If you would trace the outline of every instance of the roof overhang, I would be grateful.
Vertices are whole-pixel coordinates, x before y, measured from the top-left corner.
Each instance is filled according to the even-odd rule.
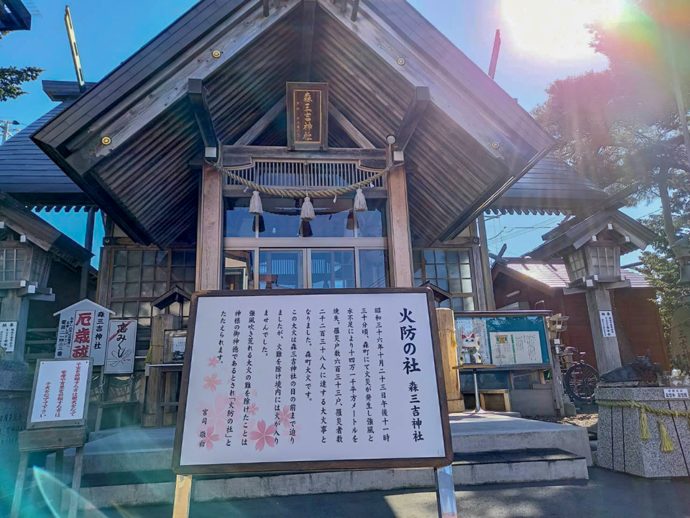
[[[22,0],[0,0],[0,32],[19,30],[30,30],[31,26],[31,15],[30,13],[23,4]]]
[[[325,0],[286,0],[265,12],[260,1],[230,0],[220,3],[203,0],[33,135],[34,141],[129,235],[142,243],[168,244],[196,222],[198,175],[188,164],[202,154],[204,146],[188,96],[189,78],[201,79],[206,92],[212,125],[222,144],[233,144],[284,97],[286,80],[328,81],[332,104],[367,141],[382,149],[387,136],[398,132],[420,87],[429,89],[429,104],[417,120],[405,152],[412,239],[419,246],[455,236],[547,153],[554,142],[523,109],[406,2],[362,0],[355,14],[350,6]]]

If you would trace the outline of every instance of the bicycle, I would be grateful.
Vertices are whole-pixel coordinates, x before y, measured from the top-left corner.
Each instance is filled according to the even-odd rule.
[[[563,380],[563,385],[566,393],[573,402],[589,403],[593,403],[595,399],[594,392],[599,381],[599,375],[597,370],[592,366],[586,363],[584,359],[586,353],[578,351],[575,347],[568,346],[558,354]],[[574,357],[577,352],[579,359],[576,361]]]

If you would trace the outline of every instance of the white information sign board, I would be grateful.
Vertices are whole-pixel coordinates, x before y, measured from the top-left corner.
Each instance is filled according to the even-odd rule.
[[[132,374],[134,367],[136,344],[137,321],[133,319],[124,320],[118,319],[111,319],[107,336],[107,346],[104,370],[104,374]]]
[[[84,299],[54,314],[59,318],[55,355],[55,359],[66,358],[82,358],[91,357],[93,365],[100,366],[104,365],[108,325],[112,311],[88,299]]]
[[[84,425],[90,382],[90,375],[91,359],[81,359],[69,360],[37,360],[34,384],[27,428],[33,428]]]
[[[664,397],[667,399],[690,399],[689,391],[687,388],[664,388]]]
[[[603,337],[616,337],[616,333],[615,328],[612,311],[599,311],[602,333]]]
[[[512,331],[510,332],[493,332],[489,333],[493,362],[495,365],[532,364],[537,364],[542,362],[541,340],[539,332],[535,331]]]
[[[16,321],[0,321],[0,347],[4,349],[6,353],[10,353],[14,352],[16,339],[17,323]]]
[[[312,290],[302,293],[218,292],[195,296],[192,306],[191,341],[186,352],[175,448],[175,469],[180,473],[205,473],[234,471],[341,468],[376,466],[448,466],[452,457],[440,355],[430,290],[412,289],[406,290]]]

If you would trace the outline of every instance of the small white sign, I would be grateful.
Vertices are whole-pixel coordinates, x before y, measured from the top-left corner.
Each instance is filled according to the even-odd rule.
[[[91,357],[94,365],[103,365],[105,359],[106,337],[109,319],[114,312],[88,299],[84,299],[67,307],[54,314],[59,317],[59,321],[55,353],[55,359],[70,358],[78,358]]]
[[[55,359],[63,359],[69,357],[71,347],[71,343],[74,321],[74,311],[70,314],[61,314],[60,317],[56,344]]]
[[[0,347],[4,349],[6,353],[10,353],[14,352],[16,339],[17,321],[0,321]]]
[[[664,397],[667,399],[690,399],[689,392],[688,388],[664,388]]]
[[[110,319],[109,326],[104,371],[105,374],[132,374],[134,366],[136,343],[137,321],[132,319],[127,320],[115,319]]]
[[[599,311],[600,316],[601,328],[603,337],[616,337],[616,333],[612,311]]]
[[[75,312],[74,322],[71,340],[71,349],[70,358],[88,358],[91,354],[91,347],[93,339],[93,331],[95,316],[95,311],[81,310]]]
[[[79,360],[38,360],[36,370],[34,389],[28,427],[57,426],[73,425],[84,419],[88,397],[90,359]]]

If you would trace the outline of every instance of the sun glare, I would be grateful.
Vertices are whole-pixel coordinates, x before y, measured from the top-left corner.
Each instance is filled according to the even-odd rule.
[[[624,0],[501,0],[501,15],[505,24],[507,43],[513,46],[519,51],[546,59],[575,61],[587,59],[593,55],[593,51],[590,47],[591,35],[587,27],[595,23],[611,24],[618,20],[623,8]]]

